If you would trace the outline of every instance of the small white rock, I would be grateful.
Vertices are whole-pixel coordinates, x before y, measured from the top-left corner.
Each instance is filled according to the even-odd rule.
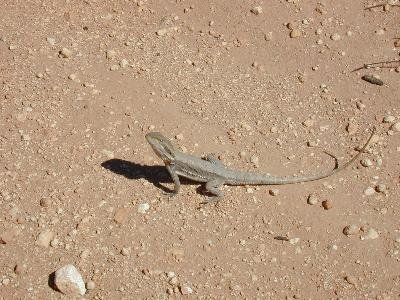
[[[269,192],[270,195],[273,196],[277,196],[279,194],[279,190],[277,189],[270,189]]]
[[[375,192],[375,191],[373,187],[367,187],[364,191],[364,195],[369,196],[373,195]]]
[[[258,15],[262,13],[262,7],[260,6],[256,6],[252,8],[251,11],[253,14]]]
[[[366,234],[360,238],[363,240],[376,239],[380,236],[379,235],[378,233],[375,229],[371,228],[366,232]]]
[[[187,284],[183,284],[179,286],[180,290],[180,291],[182,295],[189,295],[193,293],[193,289],[189,286]]]
[[[96,285],[94,281],[91,280],[87,282],[86,285],[87,290],[91,290],[95,289]]]
[[[395,117],[390,115],[386,115],[383,119],[383,122],[386,123],[393,123],[396,119]]]
[[[36,243],[36,245],[44,247],[49,247],[51,241],[54,237],[54,232],[53,232],[49,229],[47,229],[43,231],[37,236]]]
[[[338,33],[334,33],[330,36],[331,40],[336,41],[337,41],[341,39],[341,37]]]
[[[359,226],[352,224],[351,225],[347,225],[343,230],[343,233],[348,236],[351,235],[355,235],[355,234],[359,233],[360,230]]]
[[[73,52],[67,48],[62,48],[62,50],[60,52],[60,56],[64,58],[68,58],[72,56]]]
[[[84,295],[86,291],[85,284],[80,273],[73,265],[69,264],[62,267],[55,272],[55,277],[54,282],[57,287],[63,294],[72,295],[78,295],[76,294]]]
[[[141,203],[143,204],[139,204],[138,208],[138,212],[143,214],[147,212],[149,210],[150,206],[148,203]]]
[[[366,158],[364,160],[363,158],[360,162],[362,166],[367,167],[371,167],[372,165],[372,161],[370,159]]]
[[[400,122],[398,122],[394,123],[391,127],[390,126],[391,130],[398,132],[400,132]]]
[[[307,199],[307,203],[311,205],[315,205],[318,204],[318,200],[319,202],[318,198],[316,194],[310,194]]]

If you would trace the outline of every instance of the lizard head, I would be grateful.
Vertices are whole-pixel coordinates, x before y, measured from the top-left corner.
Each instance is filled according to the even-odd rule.
[[[158,156],[165,162],[163,163],[170,163],[174,161],[175,159],[174,148],[171,142],[164,136],[161,133],[157,132],[151,132],[145,135],[146,139],[151,146],[153,150],[156,154]]]

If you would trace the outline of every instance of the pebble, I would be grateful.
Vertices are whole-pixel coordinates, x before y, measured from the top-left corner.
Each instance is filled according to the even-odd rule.
[[[74,74],[70,74],[68,77],[69,79],[75,81],[77,79],[77,75],[73,73]]]
[[[250,159],[250,162],[254,164],[254,165],[258,165],[259,161],[259,159],[257,155],[252,155]]]
[[[372,165],[372,161],[370,159],[366,158],[364,160],[363,158],[360,162],[362,166],[367,167],[371,167]]]
[[[329,210],[330,209],[333,207],[333,202],[331,200],[327,199],[328,200],[324,200],[322,203],[322,205],[325,210]]]
[[[351,275],[347,275],[345,278],[345,279],[348,283],[352,285],[356,285],[356,279],[355,277]]]
[[[341,38],[340,34],[336,33],[334,33],[330,36],[331,40],[336,41],[340,40]]]
[[[302,34],[300,30],[295,28],[291,30],[290,34],[290,38],[296,38],[301,37]]]
[[[256,6],[252,8],[251,11],[253,14],[258,15],[262,13],[262,7],[260,6]]]
[[[122,59],[119,63],[120,67],[124,68],[128,66],[129,64],[128,60],[126,59]]]
[[[399,39],[395,41],[394,44],[395,47],[400,47],[400,39]]]
[[[73,54],[73,52],[67,48],[62,48],[62,49],[59,53],[62,58],[70,58]]]
[[[348,225],[343,229],[343,233],[348,236],[350,235],[354,235],[359,233],[360,229],[359,226],[358,226],[354,224],[350,224],[352,225]]]
[[[315,121],[312,119],[308,119],[302,122],[304,123],[302,123],[305,127],[309,127],[308,128],[313,126],[315,125]]]
[[[2,285],[6,286],[7,285],[10,283],[10,279],[8,278],[4,278],[2,281]]]
[[[139,204],[137,212],[138,210],[138,212],[143,214],[145,213],[150,209],[150,205],[147,203],[141,203],[143,204]]]
[[[0,234],[0,244],[8,244],[13,242],[19,233],[20,232],[16,229],[10,229],[5,231]]]
[[[367,187],[364,191],[364,195],[369,196],[373,195],[375,193],[375,189],[372,187]]]
[[[124,208],[121,208],[117,209],[114,215],[114,221],[119,224],[121,224],[125,223],[129,215],[129,211],[128,209],[123,207]]]
[[[400,132],[400,122],[397,122],[393,124],[390,128],[392,130],[398,132]]]
[[[383,122],[386,123],[393,123],[396,119],[395,117],[390,115],[386,115],[385,117],[384,115]]]
[[[110,60],[116,57],[116,51],[111,49],[110,49],[106,51],[106,58]]]
[[[189,286],[186,284],[181,284],[179,288],[182,295],[189,295],[193,293],[193,289]]]
[[[378,184],[375,188],[377,192],[384,193],[387,191],[387,186],[384,184]]]
[[[316,205],[318,202],[318,198],[316,194],[310,194],[307,199],[307,203],[311,205]]]
[[[49,207],[51,204],[51,200],[48,198],[42,198],[40,201],[40,206],[45,207]]]
[[[269,33],[265,33],[264,36],[265,41],[271,41],[273,37],[273,33],[271,32],[267,32]]]
[[[371,228],[366,232],[366,234],[360,238],[363,240],[377,239],[379,236],[378,232],[375,229]]]
[[[361,77],[361,79],[370,83],[373,84],[381,86],[384,84],[382,80],[380,79],[378,75],[374,74],[366,74]]]
[[[385,30],[383,29],[378,29],[374,32],[378,35],[382,35],[385,34]]]
[[[76,294],[84,295],[86,291],[85,284],[80,273],[74,266],[70,264],[71,265],[66,265],[57,270],[55,274],[54,282],[58,289],[60,291],[64,294],[69,295],[78,295]]]
[[[86,283],[86,288],[87,290],[91,290],[95,289],[96,285],[94,281],[91,280]]]
[[[35,244],[39,246],[46,247],[46,248],[49,247],[51,241],[54,237],[54,232],[53,232],[49,229],[45,229],[44,231],[40,232],[36,239],[36,243]]]
[[[347,132],[351,135],[355,134],[356,132],[357,134],[358,129],[358,125],[352,122],[349,122],[346,127]]]
[[[55,45],[56,43],[56,39],[51,37],[47,37],[46,39],[49,44],[51,45]]]
[[[124,256],[129,256],[131,251],[131,248],[129,247],[123,247],[121,250],[121,254]]]
[[[181,134],[178,134],[174,137],[178,140],[183,140],[184,136],[183,138],[183,134],[179,133]]]
[[[279,195],[279,190],[277,189],[271,189],[270,188],[269,193],[271,196],[275,196]]]

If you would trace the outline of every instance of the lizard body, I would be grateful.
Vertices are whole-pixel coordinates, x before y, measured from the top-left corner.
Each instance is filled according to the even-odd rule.
[[[360,151],[351,159],[346,163],[340,167],[336,164],[335,168],[324,173],[308,176],[286,176],[280,177],[267,174],[261,174],[236,170],[226,167],[217,159],[212,155],[207,155],[204,159],[184,153],[175,149],[170,141],[159,132],[151,132],[146,134],[146,138],[156,155],[162,159],[175,184],[174,190],[172,194],[177,194],[180,189],[180,184],[179,175],[197,182],[205,183],[205,189],[215,196],[222,198],[223,194],[219,187],[225,184],[228,185],[279,185],[313,181],[328,177],[347,167],[356,160],[369,144],[374,133],[374,130],[368,140]]]

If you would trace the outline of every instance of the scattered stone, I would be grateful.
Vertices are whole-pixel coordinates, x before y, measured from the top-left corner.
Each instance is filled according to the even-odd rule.
[[[115,58],[117,53],[116,52],[115,50],[110,49],[106,51],[106,58],[110,60]]]
[[[315,194],[310,194],[307,199],[307,203],[311,205],[316,205],[318,202],[319,201],[317,195]]]
[[[384,84],[382,80],[380,79],[378,75],[372,74],[366,74],[361,77],[361,79],[370,83],[373,84],[381,86]]]
[[[111,66],[110,65],[110,70],[113,71],[117,71],[119,68],[119,66],[115,64]]]
[[[150,205],[147,203],[143,203],[139,204],[138,208],[138,212],[144,214],[150,209]]]
[[[325,200],[322,203],[323,208],[326,210],[328,210],[332,208],[333,206],[333,202],[329,199]]]
[[[295,28],[291,30],[290,34],[290,38],[296,38],[301,37],[302,34],[300,30],[296,28]]]
[[[400,39],[399,39],[395,41],[394,44],[395,47],[400,47]]]
[[[70,58],[73,54],[73,52],[67,48],[63,48],[59,53],[60,57],[65,58]]]
[[[179,286],[180,291],[182,295],[189,295],[193,293],[193,289],[189,286],[187,284],[183,284]]]
[[[54,232],[53,232],[49,229],[45,229],[44,231],[40,232],[36,239],[36,243],[35,244],[39,246],[46,247],[46,248],[49,247],[51,241],[54,237]]]
[[[396,132],[400,132],[400,122],[397,122],[393,124],[390,128],[392,130]]]
[[[71,265],[66,265],[56,271],[55,274],[54,282],[59,291],[67,295],[84,295],[86,291],[85,284],[80,273],[74,266],[70,264]]]
[[[14,267],[14,273],[18,275],[20,275],[24,273],[26,268],[25,267],[24,265],[18,263],[18,265],[17,263]]]
[[[358,234],[360,230],[359,226],[352,224],[351,225],[347,225],[343,230],[343,232],[346,236]]]
[[[367,158],[365,158],[360,161],[360,162],[362,166],[367,167],[371,167],[373,165],[371,160]]]
[[[386,115],[383,119],[383,122],[386,123],[393,123],[396,119],[395,117],[390,115]]]
[[[168,28],[163,28],[158,30],[157,29],[156,34],[159,36],[163,36],[168,33],[169,29],[168,31]]]
[[[49,44],[52,45],[52,46],[56,44],[56,39],[51,37],[47,37],[46,39]]]
[[[358,125],[352,122],[349,122],[346,127],[347,132],[351,135],[355,134],[356,132],[357,134],[358,129]]]
[[[293,245],[297,244],[300,240],[300,238],[291,238],[290,240],[289,238],[289,243]]]
[[[17,46],[13,45],[9,45],[8,49],[9,47],[9,51],[10,49],[12,51],[17,49]]]
[[[385,30],[383,29],[378,29],[374,32],[378,35],[382,35],[385,34]]]
[[[0,236],[0,244],[9,244],[14,241],[18,234],[19,234],[19,230],[15,228],[13,228],[8,230],[7,230],[1,233]]]
[[[273,37],[273,33],[271,32],[266,33],[264,35],[264,39],[267,41],[271,41]]]
[[[379,236],[378,232],[375,229],[371,228],[366,232],[366,234],[360,238],[363,240],[377,239]]]
[[[303,121],[303,123],[302,123],[304,126],[310,128],[308,127],[313,127],[315,124],[315,120],[311,119],[306,119],[308,120]]]
[[[10,282],[10,279],[8,278],[4,278],[1,283],[2,283],[3,286],[7,286]]]
[[[269,193],[271,196],[275,196],[279,195],[279,190],[277,189],[271,189],[270,188]]]
[[[351,275],[347,275],[345,278],[345,279],[348,283],[352,285],[356,285],[357,280],[356,279],[355,277]]]
[[[375,191],[373,187],[367,187],[364,191],[364,195],[369,196],[373,195],[375,192]]]
[[[77,75],[73,73],[74,74],[70,74],[68,77],[69,79],[75,81],[77,79]]]
[[[129,256],[131,251],[131,248],[129,247],[123,247],[121,250],[121,254],[124,256]]]
[[[178,140],[183,140],[183,134],[179,133],[181,134],[178,134],[174,137]]]
[[[260,6],[255,6],[257,7],[253,7],[251,10],[252,13],[256,15],[258,15],[262,13],[262,7]]]
[[[386,193],[387,191],[387,186],[384,184],[378,184],[375,188],[376,191],[380,193]]]
[[[86,288],[87,290],[91,290],[95,289],[96,285],[94,281],[91,280],[86,283]]]
[[[48,198],[42,198],[40,201],[40,206],[45,207],[49,207],[51,204],[51,200]]]
[[[119,224],[121,224],[125,223],[129,215],[129,210],[127,208],[123,207],[118,209],[117,209],[114,215],[114,221]]]
[[[128,66],[129,64],[128,60],[126,59],[122,59],[119,63],[120,67],[124,68]]]
[[[341,38],[340,34],[336,33],[333,33],[330,37],[332,41],[337,41],[341,39]]]
[[[250,162],[255,165],[257,166],[259,163],[259,158],[258,156],[254,154],[254,156],[253,154],[250,158]]]

